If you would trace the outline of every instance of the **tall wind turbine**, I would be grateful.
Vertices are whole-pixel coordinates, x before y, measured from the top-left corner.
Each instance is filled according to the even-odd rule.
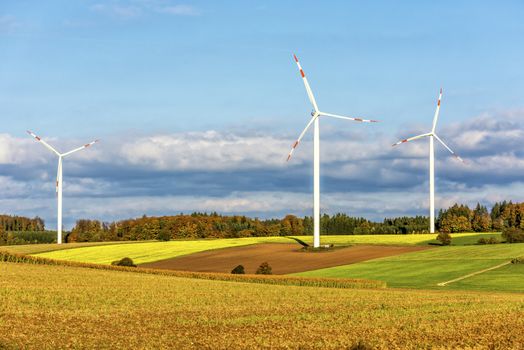
[[[93,141],[89,143],[65,153],[60,153],[54,148],[31,131],[26,132],[33,137],[47,148],[58,156],[58,166],[56,183],[57,203],[57,243],[60,244],[62,243],[62,159],[67,156],[86,148],[98,142],[98,140]]]
[[[295,149],[311,125],[314,124],[314,174],[314,211],[313,215],[314,227],[314,248],[320,247],[320,142],[319,121],[319,117],[323,116],[359,122],[378,122],[374,120],[363,119],[356,117],[350,117],[333,114],[322,112],[319,110],[315,99],[304,72],[295,54],[293,56],[302,77],[308,97],[313,107],[311,114],[312,117],[293,145],[286,160],[289,161]]]
[[[442,90],[441,88],[434,117],[431,132],[411,137],[400,141],[392,145],[393,147],[407,142],[426,137],[429,137],[429,176],[430,198],[430,233],[435,233],[435,204],[434,171],[435,173],[434,164],[434,138],[438,141],[454,156],[459,160],[464,163],[464,160],[460,157],[449,147],[443,142],[435,132],[440,110],[441,101],[442,95]]]

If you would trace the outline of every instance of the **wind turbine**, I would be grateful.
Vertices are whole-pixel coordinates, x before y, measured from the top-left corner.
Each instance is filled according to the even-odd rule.
[[[459,160],[464,163],[464,160],[460,157],[449,147],[443,142],[435,132],[436,127],[439,115],[442,95],[442,90],[441,88],[434,117],[431,132],[411,137],[400,141],[392,145],[393,147],[401,144],[425,137],[429,137],[429,176],[430,198],[430,234],[435,232],[435,204],[434,171],[435,173],[434,164],[434,139],[436,139],[454,156]]]
[[[47,143],[38,136],[32,132],[28,130],[27,133],[33,137],[47,148],[58,156],[58,166],[56,183],[57,203],[57,243],[60,244],[62,243],[62,159],[67,156],[86,148],[98,142],[98,140],[93,141],[89,143],[65,153],[60,153],[54,148]]]
[[[320,247],[320,142],[319,121],[319,117],[323,116],[359,122],[378,122],[375,120],[371,120],[354,117],[350,117],[333,114],[322,112],[319,109],[307,79],[296,55],[293,56],[302,77],[308,97],[313,107],[311,114],[312,117],[293,145],[286,160],[289,161],[294,151],[309,128],[313,123],[314,127],[314,177],[314,211],[313,215],[314,227],[314,240],[313,244],[314,248]]]

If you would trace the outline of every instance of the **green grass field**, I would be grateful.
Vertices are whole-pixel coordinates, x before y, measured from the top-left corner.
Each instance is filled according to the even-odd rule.
[[[494,266],[519,256],[524,256],[524,244],[499,244],[497,245],[484,245],[443,247],[391,257],[371,260],[355,264],[304,272],[296,275],[307,276],[337,277],[352,278],[362,278],[386,281],[390,287],[457,289],[476,289],[491,290],[524,291],[524,276],[520,267],[507,268],[493,271],[443,287],[438,287],[437,283],[447,281],[477,271]]]
[[[482,290],[486,291],[501,290],[513,292],[524,292],[524,264],[510,264],[497,269],[490,271],[453,283],[450,287],[452,289],[463,290],[467,289],[472,290]]]
[[[248,348],[333,349],[348,348],[360,340],[376,349],[489,349],[518,349],[524,344],[524,294],[444,291],[394,290],[363,290],[286,286],[214,281],[115,271],[107,271],[75,267],[0,263],[0,349],[48,349],[67,348],[86,349],[128,349],[193,348],[244,349]]]

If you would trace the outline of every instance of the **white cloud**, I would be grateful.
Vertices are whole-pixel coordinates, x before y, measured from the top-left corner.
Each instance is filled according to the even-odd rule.
[[[177,16],[196,16],[200,14],[199,10],[193,6],[185,4],[176,4],[169,1],[153,0],[115,1],[117,0],[104,3],[99,3],[95,4],[90,7],[91,11],[126,20],[138,18],[144,15],[154,13],[159,13]]]
[[[123,19],[132,19],[141,16],[143,11],[140,7],[132,5],[108,4],[97,3],[91,6],[92,11],[109,15]]]
[[[156,136],[138,138],[121,146],[121,157],[133,165],[147,165],[159,170],[223,170],[246,169],[269,167],[285,167],[286,150],[289,146],[289,142],[272,136],[244,136],[213,131],[208,131]]]
[[[195,16],[200,14],[200,13],[195,7],[187,5],[181,5],[183,4],[179,5],[166,6],[158,9],[158,11],[163,13],[180,16]]]
[[[64,207],[70,220],[88,217],[110,220],[147,214],[157,215],[196,211],[213,211],[263,216],[279,216],[289,213],[304,215],[311,213],[311,168],[312,154],[311,135],[307,135],[289,163],[285,161],[294,135],[229,132],[212,130],[169,134],[107,137],[98,144],[68,158],[64,161]],[[330,213],[342,211],[355,215],[376,219],[386,216],[427,214],[427,200],[428,144],[426,139],[391,149],[395,136],[361,133],[354,135],[324,130],[322,137],[322,206]],[[497,116],[483,116],[445,128],[441,134],[468,161],[465,165],[457,161],[440,147],[437,153],[437,206],[446,207],[456,202],[474,205],[477,201],[487,204],[503,199],[522,200],[524,188],[520,175],[524,172],[524,154],[520,149],[523,127],[519,113],[500,122],[492,122]],[[3,172],[0,178],[0,211],[52,219],[55,211],[54,179],[56,175],[56,157],[31,138],[0,134],[0,168]],[[55,139],[45,136],[46,140],[61,150],[73,149],[89,140],[83,139]],[[42,203],[35,206],[35,199]],[[461,135],[469,135],[465,141]]]
[[[20,21],[14,16],[12,15],[6,14],[4,15],[0,15],[0,33],[10,33],[22,27],[22,25]]]

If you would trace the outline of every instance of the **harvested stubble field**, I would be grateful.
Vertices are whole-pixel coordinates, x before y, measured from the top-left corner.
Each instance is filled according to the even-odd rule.
[[[368,289],[362,290],[271,285],[215,281],[65,266],[32,265],[0,262],[0,347],[37,349],[80,348],[134,349],[139,348],[287,348],[345,348],[360,341],[379,349],[462,348],[489,349],[520,349],[524,343],[524,294]]]
[[[267,243],[231,248],[218,249],[201,252],[165,260],[140,265],[149,268],[204,272],[217,272],[228,273],[236,266],[240,264],[244,266],[246,273],[254,273],[262,262],[268,262],[272,268],[273,274],[287,274],[359,262],[372,259],[402,254],[409,252],[424,250],[430,248],[423,246],[393,246],[361,245],[320,252],[303,252],[299,244],[287,244]]]

